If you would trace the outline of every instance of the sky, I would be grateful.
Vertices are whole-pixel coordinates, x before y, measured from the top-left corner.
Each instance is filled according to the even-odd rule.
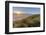
[[[23,13],[30,14],[40,14],[40,8],[30,7],[13,7],[13,9],[14,13],[18,11]]]

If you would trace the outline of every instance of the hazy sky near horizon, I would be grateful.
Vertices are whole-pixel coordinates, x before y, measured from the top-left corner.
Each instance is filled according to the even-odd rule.
[[[13,7],[14,14],[15,13],[18,11],[22,13],[31,14],[40,14],[40,8],[30,7]]]

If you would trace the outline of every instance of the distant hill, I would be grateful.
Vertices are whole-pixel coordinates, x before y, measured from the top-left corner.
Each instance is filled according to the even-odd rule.
[[[40,27],[40,15],[38,14],[30,16],[29,16],[21,20],[15,21],[13,21],[13,28],[19,28],[22,27],[20,28],[27,27]]]

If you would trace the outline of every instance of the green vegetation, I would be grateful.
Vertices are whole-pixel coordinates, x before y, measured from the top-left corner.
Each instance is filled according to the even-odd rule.
[[[19,28],[22,27],[20,28],[27,27],[40,27],[40,15],[38,13],[37,15],[33,15],[21,20],[15,21],[13,23],[13,28]]]

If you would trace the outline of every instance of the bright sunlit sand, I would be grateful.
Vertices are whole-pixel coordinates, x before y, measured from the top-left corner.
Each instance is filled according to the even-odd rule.
[[[17,11],[16,14],[16,16],[20,16],[22,13],[23,12]]]
[[[21,12],[17,11],[16,14],[21,14]]]

